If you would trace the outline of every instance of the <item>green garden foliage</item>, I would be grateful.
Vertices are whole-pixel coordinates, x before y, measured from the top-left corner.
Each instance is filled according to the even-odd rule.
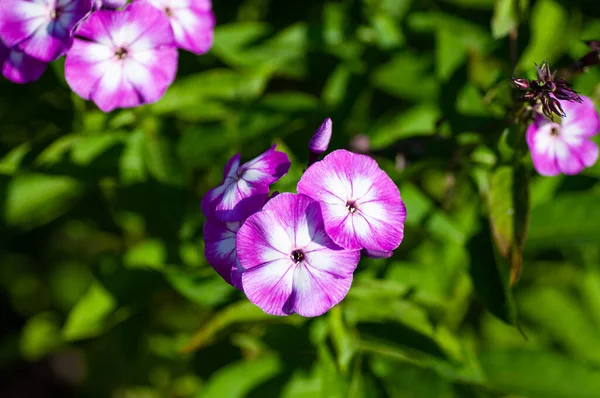
[[[229,398],[248,397],[321,398],[482,398],[487,397],[600,398],[600,163],[577,176],[543,177],[536,174],[508,117],[512,100],[511,76],[535,77],[534,64],[547,60],[559,72],[590,51],[584,40],[600,39],[600,5],[590,0],[341,0],[335,1],[213,0],[217,24],[213,49],[203,57],[181,52],[178,78],[158,104],[105,114],[67,89],[60,60],[37,82],[23,87],[0,80],[0,397]],[[292,159],[292,170],[273,188],[292,192],[308,161],[307,142],[326,116],[333,119],[332,149],[364,146],[399,186],[408,211],[404,242],[389,260],[362,259],[348,297],[331,311],[316,319],[268,316],[217,275],[204,259],[200,200],[205,192],[220,183],[226,160],[239,151],[247,161],[274,143]],[[600,66],[568,77],[576,90],[600,104]]]

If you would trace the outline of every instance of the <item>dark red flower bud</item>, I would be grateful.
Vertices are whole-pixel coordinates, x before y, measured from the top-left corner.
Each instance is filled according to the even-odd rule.
[[[515,88],[522,90],[525,90],[529,88],[529,82],[527,79],[521,78],[513,78],[515,77],[511,78],[511,82]]]
[[[551,81],[549,81],[545,83],[543,88],[547,91],[552,92],[554,92],[555,91],[557,87],[555,83]]]
[[[535,98],[535,92],[529,91],[531,92],[526,92],[522,97],[522,99],[527,100],[531,100]]]
[[[541,66],[536,65],[538,80],[542,83],[544,83],[550,80],[551,80],[552,76],[547,60],[543,62]]]
[[[561,117],[565,117],[566,115],[560,103],[557,99],[551,98],[548,101],[548,107],[550,111],[556,114]]]

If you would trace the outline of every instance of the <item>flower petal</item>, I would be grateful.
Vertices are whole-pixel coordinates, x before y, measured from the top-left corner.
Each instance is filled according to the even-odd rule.
[[[281,259],[290,260],[290,254],[294,248],[294,231],[290,229],[290,224],[291,220],[282,219],[279,214],[273,211],[263,210],[249,217],[238,231],[236,243],[238,258],[243,268],[248,269]]]
[[[254,185],[269,185],[275,182],[285,175],[289,170],[291,163],[286,153],[275,151],[276,144],[271,147],[271,148],[262,154],[246,163],[242,167],[242,177],[245,181]]]
[[[10,50],[3,47],[0,42],[0,65],[2,65],[2,72],[3,76],[14,83],[23,84],[37,80],[42,75],[46,68],[47,64],[43,62],[31,57],[24,53],[14,49]]]
[[[203,230],[203,234],[205,242],[205,256],[208,262],[227,283],[232,284],[232,270],[236,269],[238,265],[238,261],[236,251],[236,235],[241,225],[241,222],[225,223],[210,219],[205,222]]]
[[[566,115],[562,120],[562,134],[575,135],[586,137],[590,137],[597,134],[600,130],[600,118],[591,99],[585,96],[581,96],[582,103],[561,100],[560,103]]]
[[[294,265],[289,258],[272,261],[261,266],[245,270],[242,276],[242,283],[244,291],[250,301],[262,309],[266,313],[274,315],[289,315],[294,312],[288,302],[292,293],[292,287],[294,275]]]
[[[560,170],[556,158],[556,139],[551,133],[551,128],[561,128],[558,125],[550,123],[541,123],[535,122],[528,127],[526,135],[528,146],[532,156],[532,160],[535,168],[541,175],[550,176],[554,176],[560,174]]]

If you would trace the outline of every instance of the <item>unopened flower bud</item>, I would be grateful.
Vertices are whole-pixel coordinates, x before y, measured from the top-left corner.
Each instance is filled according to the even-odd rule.
[[[327,118],[321,125],[312,137],[309,143],[309,148],[310,152],[319,155],[325,152],[328,148],[331,139],[332,133],[332,122],[330,118]]]
[[[548,108],[554,113],[560,116],[561,117],[565,117],[566,115],[560,103],[557,99],[551,98],[548,101]]]
[[[535,92],[534,92],[530,91],[532,92],[527,92],[521,97],[525,100],[531,100],[535,98]]]
[[[545,82],[544,89],[550,92],[554,92],[556,89],[557,88],[555,83],[551,81]]]
[[[529,88],[529,82],[527,79],[521,78],[511,78],[511,82],[516,88],[521,90],[525,90]]]
[[[550,71],[549,65],[547,61],[544,61],[541,66],[537,67],[539,66],[536,65],[538,80],[542,83],[544,83],[552,79],[552,75]]]

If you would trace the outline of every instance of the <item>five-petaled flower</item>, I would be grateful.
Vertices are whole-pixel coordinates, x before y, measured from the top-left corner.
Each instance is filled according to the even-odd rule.
[[[359,250],[346,250],[334,243],[325,231],[319,203],[304,195],[287,193],[282,193],[269,201],[261,211],[249,217],[237,232],[237,254],[243,270],[242,277],[242,286],[249,300],[269,314],[278,315],[288,315],[295,313],[305,316],[317,316],[323,314],[343,299],[351,286],[354,271],[359,261],[360,255]]]
[[[211,0],[136,0],[134,1],[147,2],[164,12],[169,19],[173,30],[176,44],[180,48],[192,52],[199,55],[206,53],[212,45],[215,20],[212,10]]]
[[[141,3],[134,3],[120,11],[104,10],[96,11],[78,27],[73,45],[66,57],[65,74],[67,82],[74,92],[85,99],[92,99],[102,111],[108,112],[116,108],[126,108],[154,102],[161,98],[176,76],[178,56],[169,22],[163,13],[150,5]]]
[[[335,243],[347,249],[364,249],[386,252],[396,249],[402,241],[406,214],[406,210],[397,187],[387,174],[379,168],[375,160],[365,155],[355,154],[345,150],[336,150],[308,168],[298,183],[297,191],[320,202],[326,231]]]
[[[240,165],[240,155],[236,154],[230,159],[225,168],[223,184],[209,191],[202,199],[202,207],[204,214],[208,217],[213,216],[222,222],[240,221],[261,208],[267,199],[269,192],[269,186],[285,175],[288,171],[291,164],[287,155],[283,152],[275,151],[275,144],[270,149],[247,163]]]
[[[540,115],[527,129],[527,142],[532,155],[533,164],[539,173],[546,176],[554,176],[562,173],[571,175],[580,173],[585,167],[591,167],[598,159],[598,146],[589,139],[600,131],[600,120],[593,103],[589,98],[582,96],[582,103],[561,100],[561,104],[566,116],[557,123]]]
[[[56,59],[67,51],[71,43],[73,29],[92,9],[91,0],[1,0],[0,5],[0,38],[8,48],[15,48],[40,61],[49,62]]]

